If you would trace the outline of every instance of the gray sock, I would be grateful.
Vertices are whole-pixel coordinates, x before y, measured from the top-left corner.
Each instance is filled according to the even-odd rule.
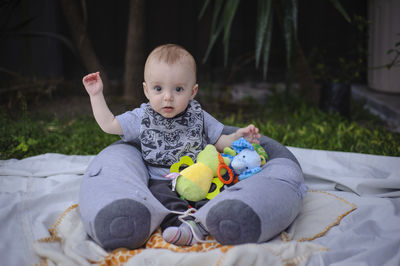
[[[199,239],[204,240],[204,233],[201,231],[205,230],[199,226],[196,222],[192,221],[185,221],[189,224],[183,223],[178,227],[169,227],[164,230],[163,235],[162,235],[164,240],[169,243],[180,246],[190,246],[199,242],[196,240]],[[191,229],[191,227],[196,235],[196,238],[193,234]]]

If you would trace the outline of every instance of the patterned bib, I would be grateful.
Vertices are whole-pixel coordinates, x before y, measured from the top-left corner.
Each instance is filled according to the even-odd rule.
[[[204,147],[205,139],[203,126],[204,122],[203,112],[200,105],[197,101],[192,100],[185,111],[181,114],[173,118],[166,118],[157,113],[151,107],[148,103],[144,108],[143,118],[140,127],[140,139],[143,159],[149,164],[154,166],[169,167],[173,164],[179,161],[182,156],[189,156],[195,161],[198,154]]]

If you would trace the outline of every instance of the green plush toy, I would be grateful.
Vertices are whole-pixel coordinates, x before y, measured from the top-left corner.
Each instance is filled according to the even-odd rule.
[[[176,184],[175,188],[178,194],[187,200],[192,201],[198,201],[204,199],[209,191],[211,186],[212,181],[214,177],[218,176],[218,169],[219,163],[218,152],[214,146],[209,144],[199,153],[195,163],[190,165],[179,173],[179,175],[176,180]],[[175,164],[171,167],[171,172],[174,171],[176,172],[180,165],[183,164],[182,159],[179,163]],[[231,159],[227,158],[223,158],[226,165],[229,165]],[[226,173],[226,169],[221,169],[221,175],[224,175]]]

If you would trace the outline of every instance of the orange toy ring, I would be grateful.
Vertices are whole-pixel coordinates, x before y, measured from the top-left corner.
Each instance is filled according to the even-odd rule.
[[[227,184],[228,184],[232,183],[234,176],[232,169],[228,168],[230,167],[226,165],[220,153],[218,153],[219,163],[217,171],[218,176],[222,183]],[[222,169],[222,168],[226,169],[228,172],[229,178],[230,179],[226,180],[222,177],[220,172]]]

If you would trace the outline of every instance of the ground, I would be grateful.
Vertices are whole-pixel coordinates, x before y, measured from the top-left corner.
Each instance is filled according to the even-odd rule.
[[[28,109],[36,113],[44,113],[55,114],[59,117],[73,117],[83,115],[92,115],[92,110],[91,108],[89,96],[85,95],[74,95],[76,96],[60,97],[56,97],[51,99],[47,99],[32,105]],[[111,97],[107,99],[110,110],[116,115],[133,108],[129,104],[118,98]]]

